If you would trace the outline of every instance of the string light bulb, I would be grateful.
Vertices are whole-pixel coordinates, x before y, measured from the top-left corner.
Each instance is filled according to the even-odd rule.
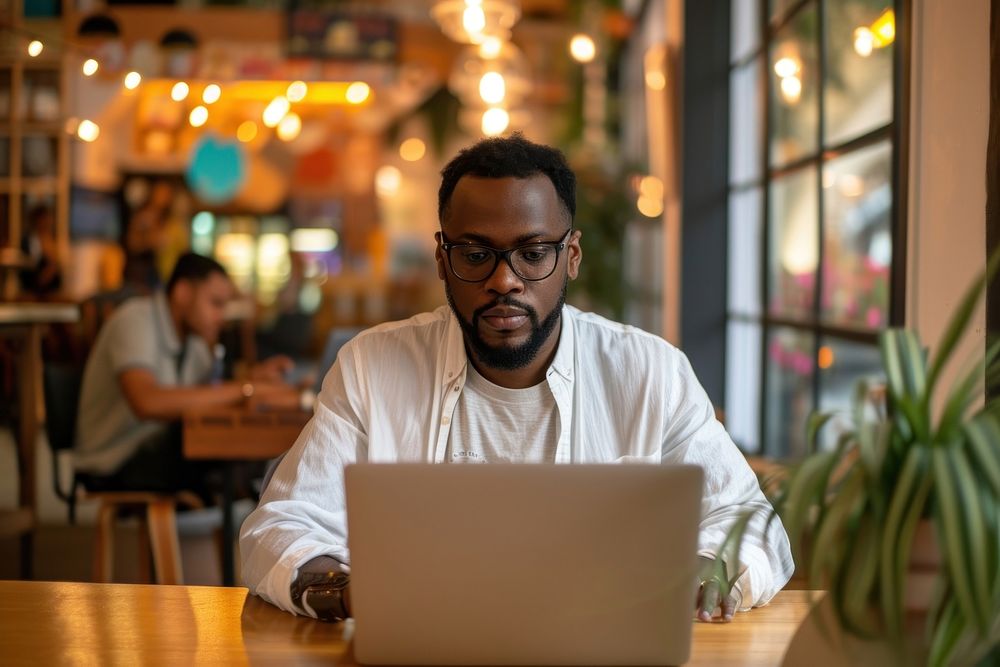
[[[99,64],[97,60],[90,58],[85,61],[82,65],[82,71],[83,75],[88,77],[93,76],[97,72],[99,68]]]
[[[217,84],[212,83],[207,86],[206,87],[203,92],[202,97],[203,102],[207,105],[213,104],[219,100],[221,96],[221,87]]]
[[[131,71],[125,76],[124,80],[124,84],[125,88],[129,90],[133,90],[137,88],[140,84],[142,79],[141,75],[135,71]]]
[[[364,102],[369,98],[371,92],[368,84],[358,81],[350,84],[346,92],[346,98],[349,103],[356,105],[362,104]]]
[[[196,128],[203,126],[207,122],[209,114],[208,109],[204,106],[198,105],[189,113],[189,121],[192,126]]]
[[[180,102],[186,99],[189,93],[189,87],[187,83],[183,81],[179,81],[171,88],[171,97],[175,102]]]
[[[37,57],[43,52],[44,46],[42,42],[38,40],[33,40],[28,44],[27,51],[29,56],[33,58]]]
[[[77,127],[77,136],[82,140],[89,143],[94,141],[99,137],[100,129],[98,125],[89,119],[83,119]]]

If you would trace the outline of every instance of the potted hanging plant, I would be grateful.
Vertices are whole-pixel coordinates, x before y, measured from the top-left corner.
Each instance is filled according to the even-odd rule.
[[[942,374],[966,332],[987,281],[996,273],[999,254],[963,298],[936,350],[928,353],[912,330],[889,329],[879,339],[884,387],[859,382],[850,413],[850,424],[831,449],[819,451],[818,437],[833,415],[814,414],[807,425],[810,454],[783,474],[772,504],[789,534],[798,567],[805,572],[811,587],[827,593],[803,624],[786,655],[786,664],[797,664],[805,656],[813,667],[828,664],[971,664],[988,657],[1000,645],[1000,398],[987,388],[998,387],[1000,343],[991,345],[947,387]],[[724,562],[734,562],[746,519],[736,524],[724,548]],[[718,579],[732,586],[736,578],[720,564]]]

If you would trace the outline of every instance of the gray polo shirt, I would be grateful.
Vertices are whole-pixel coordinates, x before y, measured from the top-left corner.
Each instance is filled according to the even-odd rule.
[[[165,293],[157,292],[152,296],[131,299],[119,307],[101,329],[86,364],[80,401],[74,457],[75,467],[84,473],[113,474],[143,443],[164,433],[168,427],[167,421],[140,420],[132,411],[122,391],[118,378],[119,374],[131,368],[145,368],[152,372],[161,386],[186,386],[204,383],[209,379],[212,366],[212,356],[206,343],[199,337],[189,335],[182,360],[182,347],[171,318]]]

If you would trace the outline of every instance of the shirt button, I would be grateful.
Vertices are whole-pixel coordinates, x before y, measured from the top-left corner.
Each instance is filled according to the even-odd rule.
[[[455,393],[456,392],[460,391],[461,387],[460,385],[456,385],[454,388]]]

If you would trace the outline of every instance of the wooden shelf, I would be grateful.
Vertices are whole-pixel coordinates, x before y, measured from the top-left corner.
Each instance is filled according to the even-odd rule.
[[[44,177],[22,178],[19,186],[15,192],[11,177],[6,177],[0,178],[0,193],[5,194],[9,194],[16,193],[37,195],[42,194],[55,194],[59,191],[60,185],[58,177],[53,176],[49,177]]]

